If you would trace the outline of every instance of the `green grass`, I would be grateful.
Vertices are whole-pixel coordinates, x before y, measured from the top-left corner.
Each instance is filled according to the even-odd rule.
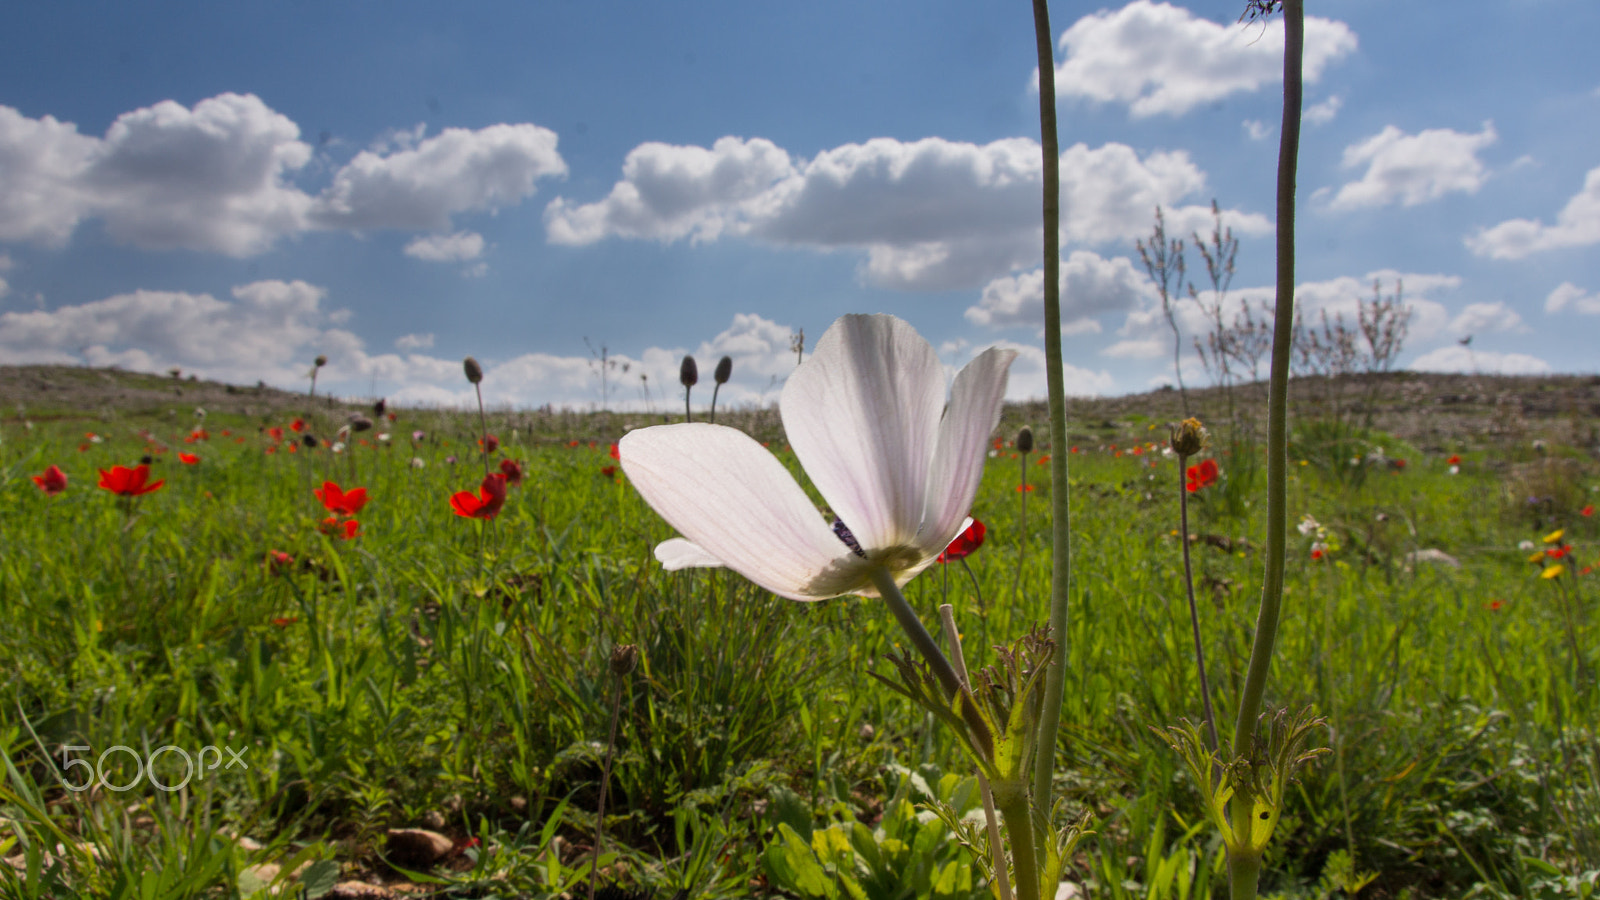
[[[401,410],[390,445],[267,454],[259,420],[209,418],[210,440],[188,446],[170,419],[4,427],[0,455],[0,748],[9,762],[0,801],[0,851],[32,871],[0,865],[0,896],[246,896],[264,887],[260,862],[315,894],[335,872],[376,881],[398,877],[383,855],[386,828],[424,826],[482,843],[421,874],[441,896],[552,896],[586,880],[613,682],[606,666],[614,644],[638,644],[643,660],[627,684],[606,817],[608,880],[703,898],[772,893],[770,855],[797,852],[787,835],[811,834],[818,853],[882,896],[988,896],[937,821],[906,819],[915,804],[968,796],[959,750],[918,711],[866,677],[899,636],[882,608],[858,597],[805,605],[773,598],[728,571],[662,572],[650,550],[672,533],[621,479],[600,474],[620,427],[612,416],[495,417],[490,427],[529,473],[492,526],[451,515],[448,494],[478,487],[475,419]],[[1441,458],[1384,435],[1328,436],[1306,429],[1297,442],[1290,511],[1315,517],[1333,537],[1330,558],[1312,562],[1309,539],[1292,534],[1290,574],[1269,702],[1327,716],[1329,754],[1294,787],[1262,886],[1270,894],[1332,897],[1374,872],[1361,896],[1573,896],[1600,867],[1600,758],[1595,607],[1598,521],[1573,512],[1594,497],[1594,467],[1559,448],[1515,461],[1475,447],[1453,477]],[[1072,875],[1096,896],[1209,896],[1226,882],[1185,768],[1153,730],[1200,714],[1176,537],[1176,463],[1130,446],[1162,435],[1126,421],[1071,457],[1076,568],[1058,775],[1075,812],[1094,816]],[[967,572],[929,570],[906,593],[930,626],[939,602],[952,602],[974,667],[1046,613],[1049,485],[1029,494],[1021,590],[1012,594],[1019,550],[1019,462],[1006,451],[990,463],[974,511],[989,533]],[[1261,561],[1259,448],[1218,440],[1223,482],[1191,498],[1198,595],[1218,715],[1228,718],[1248,654]],[[63,789],[63,746],[91,759],[120,744],[143,756],[164,745],[240,749],[250,768],[215,769],[176,792]],[[318,533],[325,513],[311,492],[325,479],[369,489],[358,538],[347,542]],[[126,506],[95,486],[95,468],[132,463],[155,447],[165,488]],[[1576,551],[1566,577],[1547,582],[1517,546],[1562,525]],[[1339,471],[1353,440],[1408,464]],[[896,852],[914,854],[921,894],[881,876]],[[70,475],[68,491],[48,498],[28,478],[56,462]],[[1461,568],[1408,563],[1408,553],[1434,547],[1459,559]],[[111,784],[134,778],[133,753],[105,759]],[[783,440],[768,412],[745,418],[779,452]],[[158,763],[164,781],[183,778],[171,752]],[[266,560],[277,549],[296,561],[276,575]],[[307,416],[312,431],[327,437],[340,423]],[[1560,493],[1527,505],[1525,484]],[[878,829],[846,850],[858,820]],[[196,468],[177,463],[180,448],[204,457]],[[80,452],[88,427],[105,437]]]

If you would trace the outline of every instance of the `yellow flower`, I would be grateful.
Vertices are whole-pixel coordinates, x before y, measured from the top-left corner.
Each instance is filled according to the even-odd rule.
[[[1542,551],[1532,554],[1527,558],[1527,562],[1532,563],[1540,563],[1545,559],[1545,555]]]
[[[1555,544],[1561,541],[1564,535],[1564,529],[1559,529],[1547,535],[1542,539],[1544,544]]]
[[[1547,580],[1556,578],[1563,574],[1565,570],[1564,565],[1558,564],[1544,569],[1541,573],[1540,577]]]

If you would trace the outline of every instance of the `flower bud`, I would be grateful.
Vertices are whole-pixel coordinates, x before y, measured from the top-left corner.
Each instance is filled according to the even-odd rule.
[[[1030,427],[1024,425],[1019,432],[1016,439],[1016,449],[1024,454],[1031,453],[1034,448],[1034,436]]]
[[[611,673],[618,677],[624,677],[632,673],[637,665],[639,657],[639,648],[632,644],[622,644],[614,646],[611,652],[609,664]]]
[[[1190,417],[1171,427],[1169,447],[1182,458],[1198,454],[1208,444],[1208,433],[1197,418]]]
[[[730,356],[724,356],[718,363],[714,372],[714,382],[719,385],[726,384],[731,377],[733,362]]]
[[[471,356],[467,356],[463,362],[464,371],[468,381],[475,385],[481,383],[483,376],[483,371],[481,366],[475,358]]]
[[[698,372],[696,362],[692,356],[686,355],[683,359],[680,368],[680,383],[687,388],[695,386],[698,381]]]
[[[372,420],[365,416],[360,414],[352,414],[348,420],[350,429],[356,432],[360,432],[368,430],[372,428],[373,424]]]
[[[309,448],[314,448],[318,446],[318,439],[310,432],[304,434],[301,440],[304,445]]]
[[[315,359],[315,366],[319,368],[323,367],[327,364],[328,360],[326,355],[320,354]]]
[[[374,405],[374,414],[380,417],[383,416],[386,410],[386,399],[380,398]]]

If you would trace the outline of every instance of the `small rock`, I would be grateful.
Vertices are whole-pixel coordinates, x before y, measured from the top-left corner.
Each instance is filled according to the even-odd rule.
[[[422,829],[389,829],[387,833],[387,855],[396,863],[409,868],[429,866],[449,853],[454,847],[450,838],[433,831]]]
[[[384,887],[359,881],[350,881],[336,884],[332,890],[325,896],[334,900],[386,900],[397,896],[394,892]]]
[[[1076,900],[1084,895],[1080,886],[1075,883],[1068,881],[1063,881],[1058,886],[1054,896],[1054,900]]]
[[[444,828],[446,824],[446,820],[442,814],[436,810],[430,810],[421,817],[422,824],[426,827],[436,831]]]

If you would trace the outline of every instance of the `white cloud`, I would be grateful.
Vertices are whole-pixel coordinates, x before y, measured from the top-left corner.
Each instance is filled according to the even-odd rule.
[[[1450,322],[1449,330],[1459,335],[1472,335],[1501,332],[1513,332],[1529,330],[1518,313],[1511,309],[1502,302],[1469,304]]]
[[[1600,166],[1587,172],[1583,188],[1569,200],[1558,216],[1557,225],[1547,226],[1540,220],[1512,219],[1468,237],[1465,242],[1475,254],[1494,258],[1519,259],[1534,253],[1555,249],[1600,243]]]
[[[1281,81],[1284,37],[1281,17],[1264,24],[1224,26],[1195,16],[1188,10],[1164,3],[1135,0],[1119,10],[1098,12],[1079,19],[1062,34],[1059,45],[1065,57],[1055,70],[1056,91],[1061,97],[1082,97],[1092,101],[1126,103],[1135,119],[1159,114],[1180,115],[1201,104],[1215,102],[1237,92],[1250,92]],[[1308,16],[1305,25],[1304,79],[1315,83],[1327,65],[1357,50],[1357,37],[1344,23]]]
[[[1092,317],[1099,314],[1133,308],[1149,293],[1148,279],[1125,257],[1106,259],[1090,251],[1079,250],[1072,253],[1060,266],[1063,332],[1077,334],[1099,331],[1099,325]],[[1042,332],[1043,314],[1043,268],[993,279],[984,287],[978,304],[967,309],[964,314],[968,322],[993,328],[1029,326]]]
[[[1036,261],[1040,246],[1038,202],[1041,174],[1038,143],[1027,139],[1005,139],[982,146],[933,138],[909,142],[881,138],[826,150],[810,160],[795,161],[769,141],[722,138],[711,149],[644,144],[628,156],[621,181],[600,201],[581,205],[559,197],[546,207],[545,220],[552,243],[585,244],[607,238],[708,241],[727,235],[789,247],[866,252],[862,277],[875,286],[904,289],[947,289],[973,287]],[[1167,207],[1168,222],[1177,232],[1210,226],[1208,206],[1176,204],[1205,190],[1205,177],[1184,152],[1153,152],[1141,159],[1132,148],[1116,143],[1093,149],[1079,143],[1061,154],[1064,239],[1092,244],[1126,241],[1147,231],[1155,206]],[[1240,233],[1261,234],[1272,230],[1265,216],[1226,211],[1231,224]]]
[[[1557,313],[1569,309],[1580,314],[1600,315],[1600,294],[1590,294],[1570,282],[1563,282],[1548,295],[1544,306],[1546,313]]]
[[[295,123],[253,95],[224,93],[187,107],[170,100],[121,114],[101,138],[78,134],[76,126],[50,118],[31,119],[0,105],[0,239],[63,246],[83,220],[99,218],[113,240],[147,249],[187,249],[243,257],[267,252],[278,240],[317,228],[447,228],[451,215],[512,205],[533,194],[536,179],[566,174],[553,131],[529,124],[496,125],[475,131],[454,128],[426,140],[417,132],[388,153],[364,151],[336,172],[328,189],[315,198],[292,182],[314,156]]]
[[[476,259],[482,254],[485,242],[481,234],[463,231],[445,235],[419,236],[408,243],[404,249],[405,254],[424,261],[443,262],[452,262]]]
[[[1303,120],[1314,125],[1323,125],[1333,120],[1342,107],[1342,97],[1335,95],[1323,101],[1305,109],[1302,114]]]
[[[1487,122],[1478,134],[1466,134],[1447,129],[1430,129],[1411,136],[1391,125],[1369,139],[1345,148],[1342,165],[1348,169],[1367,163],[1367,170],[1360,180],[1344,184],[1329,204],[1332,209],[1343,210],[1384,206],[1397,201],[1406,206],[1413,206],[1437,199],[1451,192],[1475,193],[1489,175],[1475,154],[1498,139],[1492,124]]]
[[[403,335],[395,341],[395,348],[403,352],[432,348],[435,341],[435,335],[431,333],[420,333]]]
[[[1414,360],[1409,368],[1418,371],[1491,373],[1513,375],[1536,375],[1550,373],[1553,368],[1545,361],[1527,354],[1478,351],[1457,344],[1438,348]]]
[[[1261,121],[1252,119],[1250,120],[1245,120],[1242,125],[1248,138],[1254,141],[1262,141],[1272,134],[1273,128]]]
[[[1048,395],[1044,350],[1038,346],[1007,341],[973,347],[969,359],[991,346],[1013,349],[1018,355],[1010,368],[1006,396],[1007,401],[1023,401],[1043,399]],[[1115,378],[1103,369],[1096,371],[1063,361],[1063,378],[1065,394],[1077,397],[1099,396],[1111,393],[1115,388]]]

